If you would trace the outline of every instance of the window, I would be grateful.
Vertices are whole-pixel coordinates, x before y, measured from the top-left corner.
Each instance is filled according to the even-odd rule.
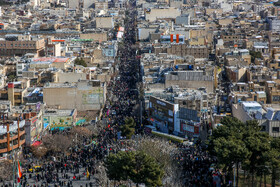
[[[272,132],[275,133],[279,133],[279,127],[272,127]]]
[[[280,101],[280,96],[276,96],[278,95],[272,97],[272,101]]]
[[[261,126],[261,131],[266,131],[266,126]]]

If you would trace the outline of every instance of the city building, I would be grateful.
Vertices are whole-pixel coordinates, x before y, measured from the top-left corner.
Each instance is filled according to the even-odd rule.
[[[17,121],[12,120],[8,120],[4,121],[4,119],[1,123],[0,128],[0,157],[3,157],[9,153],[13,150],[20,148],[24,145],[25,141],[25,120]]]
[[[149,110],[148,108],[149,116],[149,120],[159,131],[172,134],[177,134],[180,132],[179,121],[179,105],[151,96],[150,95],[149,102]]]
[[[38,37],[34,37],[28,34],[24,35],[7,34],[2,40],[0,38],[0,55],[9,57],[16,56],[23,56],[28,53],[33,53],[37,56],[43,56],[44,54],[45,46],[45,42],[43,38]]]
[[[58,109],[62,109],[69,110],[74,108],[79,111],[96,110],[100,110],[105,103],[106,97],[106,84],[102,85],[99,81],[94,81],[82,80],[73,84],[68,82],[64,83],[46,83],[43,89],[44,97],[44,103],[46,103],[47,107],[54,107]]]

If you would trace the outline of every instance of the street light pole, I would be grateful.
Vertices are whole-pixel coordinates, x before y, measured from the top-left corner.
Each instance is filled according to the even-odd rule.
[[[12,141],[12,159],[13,173],[13,187],[14,187],[15,182],[14,184],[15,178],[15,174],[14,161],[14,155],[13,142],[13,133],[12,132],[8,132],[11,133],[12,137],[11,135],[12,139],[11,137]]]
[[[234,166],[234,180],[233,187],[236,187],[236,168]],[[238,168],[237,167],[237,169],[238,169]]]

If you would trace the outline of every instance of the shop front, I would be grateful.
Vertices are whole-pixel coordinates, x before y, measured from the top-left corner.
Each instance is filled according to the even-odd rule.
[[[189,121],[184,120],[180,120],[180,132],[185,135],[185,137],[189,138],[189,140],[195,139],[194,140],[198,138],[200,133],[200,123]]]
[[[179,132],[179,125],[177,125],[178,108],[178,104],[174,104],[157,98],[152,96],[151,96],[149,100],[149,120],[157,130],[166,133],[172,134],[178,132]]]

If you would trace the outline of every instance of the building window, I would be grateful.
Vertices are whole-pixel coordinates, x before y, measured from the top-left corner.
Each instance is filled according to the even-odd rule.
[[[266,131],[266,126],[261,126],[261,131]]]
[[[279,127],[272,127],[272,132],[275,133],[279,133]]]

